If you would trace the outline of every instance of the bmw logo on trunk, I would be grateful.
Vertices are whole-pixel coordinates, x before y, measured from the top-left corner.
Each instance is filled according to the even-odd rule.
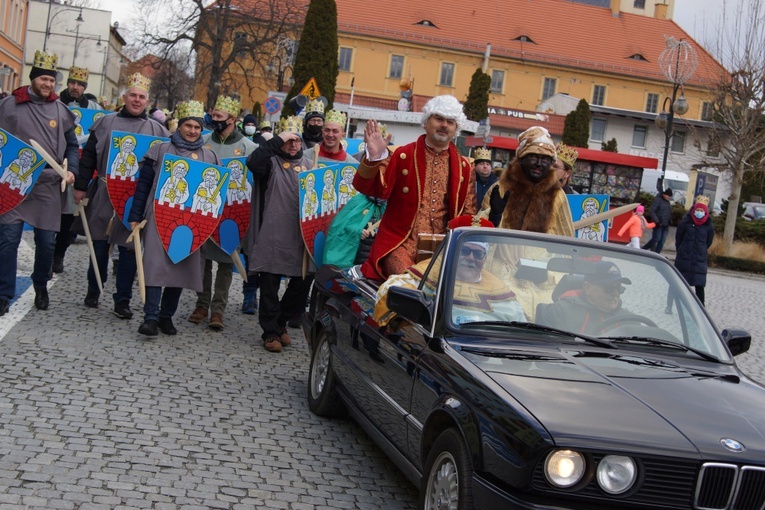
[[[721,445],[728,450],[736,453],[740,453],[745,451],[745,446],[737,440],[729,438],[722,438],[720,441]]]

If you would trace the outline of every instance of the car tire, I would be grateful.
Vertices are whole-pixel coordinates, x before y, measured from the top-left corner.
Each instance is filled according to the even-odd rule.
[[[330,357],[330,345],[326,334],[323,330],[319,335],[312,355],[308,378],[307,396],[309,408],[315,415],[326,417],[336,417],[341,415],[343,411],[343,405],[337,390],[337,384]]]
[[[437,510],[443,508],[456,508],[460,510],[470,510],[474,509],[472,494],[472,480],[473,470],[469,452],[459,432],[453,427],[442,432],[437,438],[429,452],[425,465],[425,476],[422,482],[420,507],[424,510]]]

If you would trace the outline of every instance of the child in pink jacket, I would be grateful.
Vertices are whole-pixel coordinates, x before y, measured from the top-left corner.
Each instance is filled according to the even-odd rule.
[[[647,222],[644,216],[644,205],[638,205],[633,215],[622,227],[617,234],[620,236],[626,231],[628,231],[630,239],[628,246],[638,249],[641,249],[640,242],[644,229],[651,229],[655,227],[655,223]]]

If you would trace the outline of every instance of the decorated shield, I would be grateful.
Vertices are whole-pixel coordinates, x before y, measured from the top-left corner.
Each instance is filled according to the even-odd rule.
[[[341,203],[340,198],[340,189],[346,194],[356,191],[352,186],[352,181],[356,171],[357,165],[345,163],[337,163],[302,172],[299,175],[300,188],[299,192],[301,227],[304,242],[316,265],[321,266],[328,229],[338,211],[347,201],[351,194]]]
[[[229,179],[229,169],[224,167],[178,156],[166,154],[162,163],[154,200],[154,217],[158,232],[168,255],[174,263],[180,262],[198,249],[215,231],[220,221],[224,206]]]
[[[20,204],[30,193],[34,185],[45,166],[45,160],[33,148],[3,129],[0,129],[0,215],[7,213]]]
[[[106,115],[117,113],[116,112],[107,110],[81,108],[79,107],[69,106],[69,109],[75,114],[75,132],[78,138],[78,139],[87,141],[87,137],[89,136],[90,129],[95,121]],[[84,142],[80,145],[84,146]]]
[[[219,225],[212,234],[213,241],[226,253],[231,254],[238,248],[249,226],[250,216],[250,207],[253,182],[252,175],[246,167],[246,157],[222,158],[222,165],[229,169],[230,175],[225,197],[225,201]]]
[[[572,194],[566,196],[569,202],[573,221],[585,220],[587,218],[609,210],[610,196],[603,194],[582,194],[578,195]],[[602,221],[576,230],[574,235],[578,238],[601,242],[608,241],[608,220]]]
[[[139,164],[148,150],[155,144],[170,140],[169,139],[140,134],[112,131],[106,173],[107,190],[112,204],[118,217],[126,228],[131,229],[127,220],[132,203],[140,171]]]

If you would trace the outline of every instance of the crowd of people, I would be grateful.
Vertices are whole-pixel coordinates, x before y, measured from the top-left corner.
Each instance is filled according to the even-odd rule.
[[[319,98],[307,103],[303,117],[282,117],[273,134],[271,124],[243,111],[238,98],[221,95],[208,113],[201,102],[190,100],[178,104],[173,113],[149,108],[150,79],[136,73],[129,78],[117,113],[96,119],[87,137],[78,139],[75,116],[67,105],[95,109],[103,107],[87,94],[88,69],[72,68],[62,96],[55,94],[56,56],[37,51],[30,75],[31,85],[18,88],[0,103],[0,127],[24,141],[37,140],[59,165],[66,161],[67,192],[61,193],[61,176],[48,164],[23,203],[0,215],[0,316],[6,313],[15,295],[17,255],[24,222],[33,227],[35,247],[33,280],[36,309],[48,309],[47,283],[55,272],[64,271],[64,256],[73,234],[83,233],[83,222],[72,215],[82,201],[95,255],[88,268],[85,306],[98,308],[112,246],[117,252],[113,313],[121,319],[132,319],[133,284],[142,259],[151,262],[144,265],[145,299],[139,333],[148,336],[178,334],[173,320],[183,288],[195,291],[197,300],[188,321],[223,331],[235,265],[231,255],[210,238],[200,248],[177,262],[170,259],[155,221],[155,196],[166,155],[220,166],[225,158],[243,158],[247,167],[233,172],[226,197],[236,193],[250,203],[249,230],[239,248],[244,255],[243,314],[258,314],[264,348],[275,353],[292,344],[288,329],[304,310],[316,268],[308,258],[300,230],[299,172],[334,163],[358,164],[358,172],[342,177],[347,197],[328,234],[327,259],[340,266],[359,264],[365,277],[379,281],[404,273],[416,264],[419,236],[445,234],[449,223],[462,216],[479,218],[497,227],[574,236],[573,222],[565,194],[574,192],[567,183],[577,159],[577,149],[554,143],[546,128],[535,126],[520,134],[515,158],[504,167],[493,168],[490,150],[478,148],[470,159],[460,154],[453,141],[467,122],[460,101],[449,95],[433,97],[422,108],[422,133],[416,141],[392,149],[384,126],[372,119],[365,124],[363,151],[352,156],[346,152],[343,142],[348,117],[342,111],[328,110]],[[109,150],[113,131],[164,138],[131,164],[140,170],[127,219],[130,228],[117,218],[106,188]],[[661,252],[668,224],[669,190],[651,206],[656,225],[650,246]],[[682,228],[681,243],[687,239],[697,249],[710,241],[709,222],[694,213]],[[173,170],[166,196],[180,204],[191,193],[181,171]],[[512,284],[513,254],[498,255],[490,272]],[[654,226],[643,218],[642,205],[628,231],[636,248],[643,229]],[[465,257],[479,274],[485,260],[479,244]],[[210,173],[210,189],[196,193],[211,203],[220,174]],[[136,255],[137,235],[143,244],[143,256]],[[703,302],[703,281],[694,283]],[[286,289],[279,298],[281,283],[286,277]],[[251,185],[243,174],[251,171]]]

